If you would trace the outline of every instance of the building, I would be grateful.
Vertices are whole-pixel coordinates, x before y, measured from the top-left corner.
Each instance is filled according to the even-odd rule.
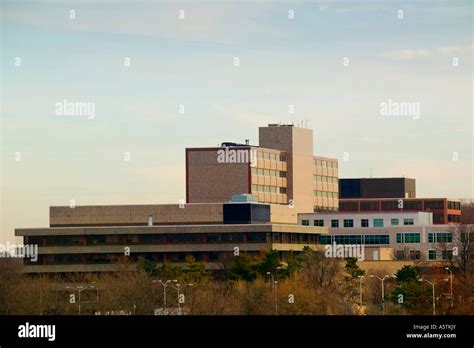
[[[299,253],[305,245],[318,246],[320,235],[327,234],[327,228],[299,225],[288,221],[296,221],[294,208],[287,206],[247,202],[240,197],[241,203],[216,203],[173,205],[134,205],[100,206],[50,207],[50,228],[24,228],[15,230],[15,235],[24,237],[24,244],[38,244],[38,262],[25,259],[24,273],[35,273],[102,272],[103,271],[134,270],[139,259],[153,260],[159,264],[165,261],[182,264],[187,256],[192,255],[198,260],[204,261],[207,269],[220,269],[238,253],[243,252],[253,255],[259,254],[263,248],[279,250],[282,261],[292,252]]]
[[[341,213],[360,212],[429,212],[433,213],[433,224],[440,224],[459,223],[461,218],[461,205],[460,200],[444,198],[415,198],[409,199],[397,198],[376,198],[370,199],[367,198],[363,199],[340,199],[339,204],[339,210]]]
[[[446,261],[453,257],[453,235],[449,225],[433,225],[433,214],[424,212],[403,212],[375,213],[317,213],[299,214],[299,223],[305,226],[329,227],[329,235],[320,235],[320,244],[330,245],[334,243],[346,245],[363,245],[365,249],[365,260],[375,261],[402,260],[427,261]]]
[[[232,195],[239,193],[246,193],[256,195],[259,202],[273,204],[290,205],[298,212],[322,211],[327,210],[334,211],[338,209],[338,160],[330,158],[313,156],[313,134],[312,130],[291,125],[270,124],[266,127],[259,127],[259,146],[249,145],[248,140],[246,144],[224,143],[220,147],[192,148],[186,148],[186,203],[204,203],[227,202]]]
[[[339,179],[339,198],[343,199],[364,198],[416,198],[416,183],[415,179],[401,177],[399,178],[363,178]]]

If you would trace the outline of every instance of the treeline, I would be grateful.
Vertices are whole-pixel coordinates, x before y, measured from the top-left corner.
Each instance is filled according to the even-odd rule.
[[[142,259],[138,271],[128,271],[126,263],[121,272],[60,276],[28,276],[20,273],[20,266],[12,260],[4,259],[0,263],[0,313],[45,315],[58,314],[105,314],[120,313],[153,315],[156,309],[158,313],[176,313],[179,306],[182,313],[194,315],[320,315],[384,314],[432,314],[432,286],[421,278],[435,283],[435,301],[437,314],[474,314],[472,274],[462,274],[453,268],[453,303],[450,297],[451,282],[443,268],[432,268],[429,275],[420,275],[420,269],[414,266],[405,266],[392,277],[384,279],[385,301],[383,305],[380,279],[388,273],[383,270],[375,271],[370,274],[359,268],[355,259],[344,260],[324,257],[324,253],[307,248],[297,256],[291,255],[287,262],[280,262],[277,251],[265,250],[257,257],[252,257],[244,253],[226,261],[226,271],[212,272],[205,269],[204,263],[188,256],[185,267],[178,267],[168,263],[160,265]],[[164,287],[158,280],[166,283],[166,307],[168,312],[164,311]],[[362,288],[362,306],[360,293]]]

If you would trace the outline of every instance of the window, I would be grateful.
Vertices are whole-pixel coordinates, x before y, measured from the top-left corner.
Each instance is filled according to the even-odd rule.
[[[286,194],[287,193],[286,188],[287,187],[281,187],[279,188],[280,190],[280,194]]]
[[[309,226],[309,220],[302,220],[302,225],[305,226]]]
[[[422,202],[420,201],[410,201],[406,200],[403,202],[403,206],[404,210],[412,210],[421,211],[422,209]]]
[[[258,190],[258,185],[256,185],[252,184],[252,191],[257,192]]]
[[[399,219],[395,218],[394,218],[392,219],[391,220],[391,225],[394,226],[399,225]]]
[[[384,226],[383,221],[383,219],[373,219],[373,226],[376,227],[382,227]]]
[[[407,243],[420,243],[420,233],[404,233],[404,242]]]
[[[339,226],[339,220],[335,219],[333,220],[331,220],[331,227],[334,228],[338,228]]]
[[[382,201],[382,210],[396,210],[400,209],[398,202],[399,201]]]
[[[421,256],[421,254],[420,250],[410,250],[409,255],[410,255],[410,259],[415,260],[419,260]]]
[[[347,228],[352,228],[353,226],[353,219],[344,219],[344,227]]]
[[[436,260],[437,258],[437,251],[435,250],[429,250],[428,252],[428,256],[429,260]]]
[[[390,240],[389,235],[365,235],[365,244],[371,245],[382,244],[390,244]]]
[[[443,250],[442,253],[442,259],[445,260],[452,260],[453,258],[453,250]]]
[[[362,201],[360,204],[360,208],[361,212],[363,210],[375,211],[379,210],[379,202],[366,201]]]
[[[414,225],[414,219],[410,219],[411,218],[407,219],[404,219],[404,225]]]
[[[369,220],[367,219],[362,219],[361,222],[361,227],[369,227]]]
[[[440,232],[436,233],[430,232],[432,233],[428,233],[428,243],[451,243],[452,241],[452,233],[446,232]]]
[[[332,244],[331,237],[332,236],[325,235],[321,235],[320,238],[320,244],[326,244],[324,245],[331,244]]]
[[[316,226],[323,227],[324,225],[324,220],[314,220],[314,226]]]
[[[357,211],[358,209],[358,203],[356,202],[340,202],[339,206],[339,210],[342,211]]]
[[[424,204],[425,211],[429,210],[444,209],[444,201],[440,200],[441,201],[425,201]]]
[[[420,233],[397,233],[397,243],[420,243]]]
[[[335,235],[334,238],[334,242],[335,240],[336,244],[362,244],[362,235]]]
[[[261,233],[248,233],[247,236],[247,242],[252,243],[266,242],[267,241],[266,237],[266,233]]]
[[[405,258],[405,251],[403,250],[397,250],[396,253],[396,259],[399,260],[404,260]]]

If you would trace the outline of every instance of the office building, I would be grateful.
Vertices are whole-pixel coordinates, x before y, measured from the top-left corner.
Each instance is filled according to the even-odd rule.
[[[299,214],[299,223],[305,226],[329,227],[329,234],[320,236],[320,243],[327,245],[334,243],[348,245],[363,245],[365,249],[365,260],[375,261],[406,260],[434,262],[448,261],[453,255],[453,234],[449,225],[433,225],[433,214],[424,212],[404,212],[372,213],[317,213]]]
[[[338,160],[330,158],[313,156],[313,132],[309,129],[296,127],[292,125],[271,124],[266,127],[259,127],[259,146],[249,145],[248,141],[244,144],[240,144],[225,142],[220,147],[186,148],[186,203],[204,203],[227,202],[232,195],[239,193],[246,193],[256,195],[259,202],[286,205],[290,205],[298,212],[325,211],[336,211],[338,207]]]
[[[23,228],[15,230],[15,234],[24,238],[24,244],[38,244],[38,262],[25,261],[24,273],[39,273],[98,272],[106,271],[134,270],[139,259],[147,259],[160,264],[167,261],[182,265],[188,255],[194,256],[197,260],[204,261],[207,269],[220,269],[235,256],[236,250],[257,256],[263,249],[279,250],[281,260],[286,260],[290,252],[300,252],[305,245],[318,246],[320,235],[328,233],[326,228],[299,225],[288,221],[296,221],[294,209],[288,206],[253,203],[251,197],[239,197],[240,202],[173,205],[134,205],[100,206],[50,207],[50,228]]]

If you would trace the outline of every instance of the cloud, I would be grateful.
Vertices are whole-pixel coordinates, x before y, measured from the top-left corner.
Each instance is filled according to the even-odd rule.
[[[438,47],[437,52],[442,55],[447,56],[452,56],[456,54],[472,53],[473,49],[474,49],[474,45],[447,45],[449,46],[444,46]]]
[[[403,50],[398,50],[387,53],[382,56],[395,60],[407,61],[411,61],[416,59],[429,57],[432,54],[430,50],[424,49],[401,49]]]
[[[390,59],[402,61],[412,61],[417,59],[421,59],[433,56],[452,56],[456,54],[469,54],[473,51],[474,45],[461,45],[457,44],[455,45],[447,45],[432,49],[418,48],[420,49],[404,49],[392,51],[384,54],[382,56]]]

